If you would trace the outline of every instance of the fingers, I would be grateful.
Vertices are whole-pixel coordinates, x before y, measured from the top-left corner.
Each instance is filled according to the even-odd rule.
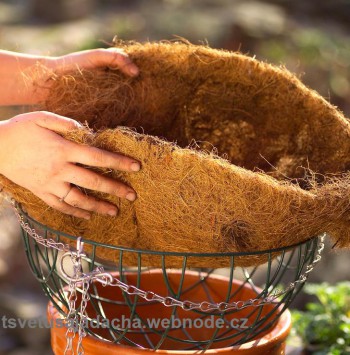
[[[131,188],[120,182],[104,176],[98,174],[94,172],[84,168],[71,164],[71,166],[66,169],[65,174],[65,178],[67,182],[80,186],[87,189],[92,190],[98,191],[117,196],[121,198],[125,198],[130,201],[134,201],[136,199],[136,195],[135,191]]]
[[[93,197],[85,194],[77,187],[72,187],[64,200],[65,203],[71,206],[84,210],[112,216],[116,216],[118,211],[117,207],[110,203],[104,201],[100,201]]]
[[[101,51],[100,57],[100,66],[108,66],[112,68],[118,68],[123,72],[128,75],[135,76],[139,74],[139,68],[134,64],[132,62],[128,55],[120,49],[116,48],[109,48]]]
[[[129,57],[123,50],[116,48],[109,48],[107,49],[98,49],[82,51],[65,55],[54,60],[53,69],[59,72],[64,72],[68,70],[79,68],[84,69],[93,69],[97,67],[104,67],[117,68],[127,75],[134,76],[138,75],[139,71],[136,65],[132,63],[131,59]]]
[[[44,111],[36,111],[34,112],[26,113],[18,115],[12,118],[10,121],[16,123],[25,121],[34,123],[41,127],[61,133],[63,133],[75,129],[83,127],[80,123],[72,119],[62,116],[50,112]]]
[[[91,217],[89,212],[84,210],[77,207],[74,207],[70,205],[63,201],[60,201],[58,197],[52,194],[46,194],[42,196],[38,195],[46,204],[55,209],[65,214],[71,215],[79,218],[83,218],[87,220],[89,220]]]
[[[100,149],[95,147],[85,146],[72,143],[74,147],[69,149],[69,154],[68,158],[70,162],[75,163],[79,163],[85,165],[97,167],[110,168],[116,170],[128,172],[135,172],[140,170],[140,163],[128,157],[119,154],[106,151]]]

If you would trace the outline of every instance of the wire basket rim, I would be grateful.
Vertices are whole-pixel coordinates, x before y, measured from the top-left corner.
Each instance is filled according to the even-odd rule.
[[[316,239],[325,234],[326,233],[320,233],[320,234],[309,238],[303,241],[287,246],[276,248],[256,251],[238,252],[226,252],[206,253],[184,252],[178,252],[164,251],[154,250],[138,249],[122,246],[114,245],[98,242],[88,239],[81,237],[83,243],[107,248],[121,251],[126,252],[149,254],[164,256],[209,257],[233,257],[246,256],[268,254],[287,251],[295,248]],[[47,230],[51,233],[67,238],[73,241],[77,241],[78,237],[61,231],[58,231],[48,226],[41,223],[32,217],[22,209],[21,205],[17,204],[18,209],[20,213],[24,215],[27,220],[29,220],[40,227]]]

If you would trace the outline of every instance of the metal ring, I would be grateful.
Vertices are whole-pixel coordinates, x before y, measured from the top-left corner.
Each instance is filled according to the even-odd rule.
[[[70,187],[66,194],[62,197],[60,198],[59,199],[60,202],[65,202],[65,198],[66,199],[68,195],[71,191],[73,187],[71,184]]]

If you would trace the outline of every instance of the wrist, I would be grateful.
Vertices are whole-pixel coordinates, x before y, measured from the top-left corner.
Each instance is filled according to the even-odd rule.
[[[60,67],[61,57],[56,56],[56,57],[51,56],[47,56],[42,59],[42,65],[46,68],[53,71],[57,70]]]
[[[48,68],[50,71],[55,72],[64,72],[68,69],[70,69],[74,66],[75,62],[74,58],[70,55],[61,55],[63,56],[50,57],[46,57],[44,61],[45,62],[44,66]]]
[[[45,96],[45,90],[44,90],[46,79],[49,75],[48,71],[54,67],[55,57],[40,56],[23,54],[19,53],[4,51],[0,51],[0,60],[2,64],[0,67],[0,105],[17,105],[38,104]]]
[[[50,84],[47,80],[52,74],[56,69],[57,65],[57,57],[42,56],[38,56],[33,58],[32,64],[27,68],[28,85],[24,85],[23,103],[33,105],[39,104],[44,101],[47,95]]]

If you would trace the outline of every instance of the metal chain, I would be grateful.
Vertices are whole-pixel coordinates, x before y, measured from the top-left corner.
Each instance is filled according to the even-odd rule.
[[[77,296],[76,285],[72,280],[69,284],[68,308],[68,312],[65,318],[65,319],[67,326],[67,330],[65,335],[66,337],[66,347],[63,355],[74,354],[73,345],[73,340],[76,336],[75,327],[77,323],[77,317],[76,306]]]
[[[86,256],[83,252],[83,244],[81,241],[81,236],[77,240],[77,247],[75,251],[66,252],[61,258],[61,262],[60,264],[62,270],[63,266],[63,261],[65,256],[69,255],[73,266],[73,277],[69,277],[69,284],[68,289],[69,293],[68,300],[68,312],[65,319],[67,324],[66,339],[66,346],[64,355],[74,355],[73,341],[78,331],[77,355],[84,355],[84,351],[82,341],[86,334],[84,326],[84,323],[87,316],[86,311],[87,304],[90,299],[88,295],[88,291],[90,283],[90,279],[86,278],[82,284],[82,298],[80,304],[80,311],[78,314],[76,304],[78,299],[77,290],[80,281],[78,281],[83,273],[81,259]]]
[[[312,263],[307,266],[305,272],[300,275],[299,279],[290,283],[284,290],[275,289],[273,293],[263,298],[257,298],[244,301],[230,302],[222,302],[215,304],[206,301],[198,303],[186,300],[185,302],[168,296],[164,297],[154,293],[151,291],[144,291],[132,285],[128,285],[115,278],[112,283],[108,283],[109,286],[116,286],[129,295],[136,295],[150,302],[154,301],[162,303],[165,307],[180,307],[184,310],[199,310],[205,312],[215,311],[222,312],[233,310],[239,310],[250,306],[257,307],[266,304],[270,304],[276,301],[280,297],[295,288],[299,284],[305,283],[308,277],[308,274],[313,270],[315,266],[321,259],[321,255],[324,248],[325,233],[319,237],[318,246],[315,257]]]
[[[116,286],[129,295],[133,295],[138,296],[149,302],[159,302],[168,307],[180,307],[184,310],[199,310],[205,312],[216,311],[223,312],[242,309],[248,307],[258,307],[265,304],[270,304],[276,301],[280,297],[306,281],[310,272],[314,269],[315,265],[321,260],[321,255],[324,248],[324,244],[325,234],[319,237],[317,249],[315,257],[311,264],[307,266],[305,272],[301,274],[297,280],[291,283],[283,290],[276,289],[269,295],[263,298],[255,298],[244,301],[212,303],[206,301],[197,303],[190,301],[182,301],[169,296],[163,297],[151,291],[144,291],[132,285],[127,285],[104,270],[101,266],[97,268],[89,273],[83,273],[81,266],[81,259],[87,256],[83,252],[79,236],[77,243],[77,250],[71,250],[70,245],[57,242],[51,239],[46,239],[37,234],[35,230],[28,225],[20,214],[14,205],[15,213],[24,231],[34,238],[36,242],[48,248],[53,248],[66,252],[61,257],[60,267],[63,275],[69,282],[69,310],[67,318],[73,322],[78,322],[79,345],[86,334],[83,325],[86,314],[86,305],[89,300],[88,289],[91,282],[96,281],[100,283],[104,286]],[[64,269],[63,261],[66,256],[70,256],[73,263],[77,260],[79,264],[72,277],[67,274]],[[82,292],[81,311],[78,319],[77,313],[75,309],[75,303],[77,298],[76,291],[78,284],[82,284]],[[71,346],[75,333],[72,337],[72,330],[67,329],[67,347]],[[84,354],[81,345],[78,350],[78,355]]]
[[[17,218],[20,224],[22,229],[29,235],[38,243],[42,245],[47,248],[53,248],[57,250],[62,251],[68,252],[71,250],[70,245],[59,242],[54,241],[56,240],[51,239],[47,239],[38,234],[28,223],[24,221],[23,217],[18,212],[17,208],[14,208],[14,211]]]
[[[83,273],[81,259],[86,256],[83,252],[83,244],[80,236],[77,240],[77,249],[73,251],[69,245],[50,239],[45,238],[38,234],[35,229],[31,228],[29,224],[25,221],[22,215],[20,214],[14,201],[12,201],[14,212],[24,232],[31,236],[37,243],[42,245],[47,248],[52,248],[65,253],[60,257],[61,263],[60,261],[61,270],[64,270],[63,265],[63,260],[68,256],[70,257],[73,267],[73,277],[69,277],[65,272],[64,274],[69,281],[68,286],[68,312],[65,318],[65,321],[67,325],[66,335],[66,347],[64,351],[64,355],[74,355],[73,342],[76,335],[76,329],[78,326],[78,334],[77,355],[84,355],[82,340],[86,335],[84,327],[84,323],[87,316],[86,311],[87,304],[90,299],[88,293],[89,286],[92,278],[88,275],[84,275],[82,278]],[[79,284],[82,280],[82,299],[80,305],[81,310],[79,314],[76,309],[76,303],[78,299],[77,290]]]
[[[86,308],[90,299],[88,292],[91,280],[89,279],[84,282],[83,281],[82,290],[82,296],[80,312],[80,321],[78,327],[78,337],[77,354],[80,355],[84,355],[84,351],[82,343],[84,337],[87,335],[85,329],[85,321],[88,317],[87,313]]]

